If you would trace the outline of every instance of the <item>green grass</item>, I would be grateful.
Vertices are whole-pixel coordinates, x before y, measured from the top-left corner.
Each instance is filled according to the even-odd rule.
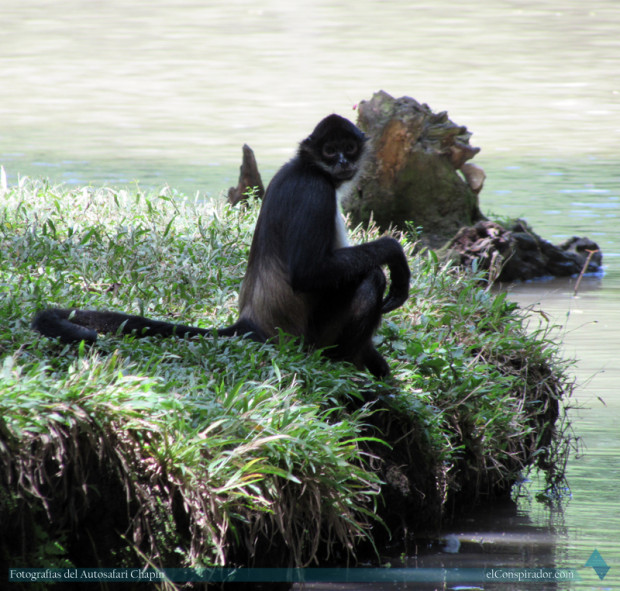
[[[376,340],[392,366],[393,377],[384,384],[346,364],[331,362],[294,344],[262,345],[237,339],[169,340],[101,337],[95,347],[67,347],[33,333],[28,326],[35,310],[52,305],[121,310],[208,327],[229,325],[236,317],[236,302],[259,204],[234,209],[177,195],[110,189],[52,187],[44,182],[21,179],[18,186],[0,189],[0,479],[1,561],[16,566],[159,564],[167,567],[219,564],[299,566],[329,559],[342,560],[379,541],[404,519],[411,530],[436,522],[460,505],[507,495],[522,472],[538,465],[552,485],[561,481],[568,448],[563,410],[573,384],[546,331],[525,331],[525,318],[503,294],[493,294],[476,278],[440,263],[432,253],[412,254],[416,244],[403,237],[413,270],[412,295],[405,307],[387,316]],[[356,230],[356,241],[372,239],[377,232]]]

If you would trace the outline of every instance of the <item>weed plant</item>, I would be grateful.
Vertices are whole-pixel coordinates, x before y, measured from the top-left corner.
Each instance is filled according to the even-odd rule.
[[[164,191],[152,194],[128,190],[55,187],[43,181],[21,179],[16,187],[0,187],[0,475],[0,560],[15,566],[135,566],[137,562],[168,567],[228,564],[282,566],[351,559],[362,541],[370,544],[395,525],[394,512],[410,531],[466,503],[507,494],[522,472],[537,464],[553,484],[561,480],[569,442],[562,416],[572,385],[547,331],[526,332],[525,318],[507,298],[482,287],[480,279],[443,264],[431,253],[413,255],[414,241],[403,237],[413,270],[412,295],[406,306],[387,317],[376,339],[392,366],[393,378],[381,383],[343,363],[333,363],[293,342],[262,345],[238,339],[161,339],[105,336],[93,346],[65,346],[31,332],[29,324],[36,310],[49,306],[115,309],[207,327],[228,325],[236,319],[236,302],[259,205],[256,201],[237,209]],[[355,230],[355,241],[376,238],[376,230]]]

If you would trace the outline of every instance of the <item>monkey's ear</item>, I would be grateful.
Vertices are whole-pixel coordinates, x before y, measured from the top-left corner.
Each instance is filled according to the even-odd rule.
[[[310,157],[316,157],[316,147],[317,141],[314,133],[309,136],[300,142],[299,146],[299,150],[298,154],[301,156],[305,154]]]

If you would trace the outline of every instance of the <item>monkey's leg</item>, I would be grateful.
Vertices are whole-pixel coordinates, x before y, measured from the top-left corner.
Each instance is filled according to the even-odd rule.
[[[380,323],[381,319],[384,292],[386,288],[386,280],[383,271],[378,267],[367,274],[361,282],[353,289],[337,295],[332,301],[336,317],[332,317],[332,321],[338,324],[337,333],[333,348],[328,349],[326,353],[330,358],[347,360],[353,362],[359,369],[366,368],[377,377],[386,377],[389,373],[389,367],[386,361],[376,349],[372,342],[372,338]]]

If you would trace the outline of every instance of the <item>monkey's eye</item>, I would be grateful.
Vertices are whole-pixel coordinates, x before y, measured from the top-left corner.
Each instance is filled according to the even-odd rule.
[[[323,147],[322,152],[324,157],[328,158],[332,158],[336,157],[338,152],[334,144],[330,143],[326,143]]]
[[[350,156],[351,156],[357,153],[358,147],[356,143],[352,141],[346,141],[344,145],[344,153]]]

